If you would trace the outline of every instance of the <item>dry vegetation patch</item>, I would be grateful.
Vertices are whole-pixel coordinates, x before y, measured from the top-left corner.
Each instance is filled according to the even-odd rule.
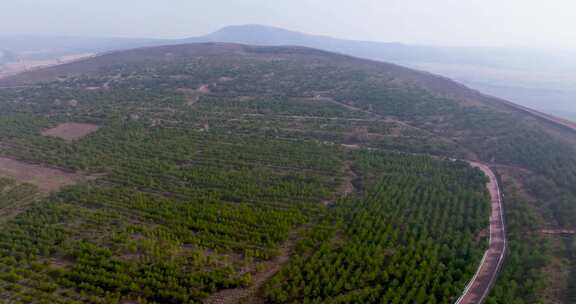
[[[63,123],[52,128],[42,131],[42,135],[47,136],[55,137],[63,139],[67,141],[72,141],[80,139],[98,130],[99,126],[93,124],[83,123]]]
[[[202,95],[205,95],[211,93],[210,86],[207,84],[203,84],[205,85],[202,85],[196,89],[184,88],[179,88],[176,90],[178,93],[182,93],[185,95],[186,103],[186,104],[191,106],[192,105],[196,104],[200,99]]]
[[[12,178],[20,182],[28,183],[37,186],[40,191],[47,192],[51,192],[59,189],[65,186],[77,183],[86,179],[87,178],[79,174],[66,172],[58,169],[45,167],[38,165],[30,164],[4,157],[0,157],[0,176]]]

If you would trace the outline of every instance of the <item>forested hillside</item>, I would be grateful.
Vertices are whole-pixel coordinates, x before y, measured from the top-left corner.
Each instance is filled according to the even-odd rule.
[[[470,169],[466,163],[454,163],[434,160],[428,157],[408,156],[392,153],[359,152],[351,155],[361,178],[362,195],[345,198],[335,204],[321,224],[325,231],[316,232],[312,237],[316,242],[304,240],[295,257],[265,288],[265,294],[272,303],[451,303],[473,275],[485,248],[478,245],[481,232],[487,225],[489,207],[483,186],[485,181],[481,173]]]
[[[503,183],[510,244],[509,257],[489,301],[495,303],[572,302],[574,273],[550,274],[574,264],[572,235],[541,234],[541,229],[572,229],[576,218],[576,135],[566,129],[509,107],[448,80],[399,67],[304,48],[282,47],[257,47],[223,44],[199,44],[140,49],[110,54],[0,80],[0,156],[30,166],[49,168],[73,180],[48,189],[40,180],[23,180],[11,171],[0,195],[0,210],[10,205],[11,214],[0,222],[0,300],[10,303],[193,303],[235,299],[250,302],[261,300],[273,303],[453,303],[472,276],[487,245],[488,201],[483,173],[456,159],[480,160],[494,167]],[[18,188],[35,186],[41,189],[32,197],[19,196]],[[18,208],[1,201],[17,201]]]

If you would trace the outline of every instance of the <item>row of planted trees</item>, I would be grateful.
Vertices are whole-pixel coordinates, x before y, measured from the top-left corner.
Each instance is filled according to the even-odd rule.
[[[472,169],[463,163],[433,160],[426,157],[361,152],[355,155],[355,166],[364,178],[365,192],[356,197],[344,199],[337,203],[325,220],[325,226],[338,226],[327,237],[324,230],[319,230],[316,242],[305,241],[306,245],[300,246],[301,253],[288,266],[275,276],[264,290],[268,300],[275,303],[450,303],[459,296],[468,280],[472,277],[487,245],[487,241],[479,233],[487,227],[489,205],[484,187],[485,179],[481,172]]]

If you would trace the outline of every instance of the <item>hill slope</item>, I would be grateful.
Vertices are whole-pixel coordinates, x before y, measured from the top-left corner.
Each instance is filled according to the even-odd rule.
[[[557,51],[557,57],[544,61],[544,57],[548,55],[546,50],[530,49],[519,49],[468,47],[442,47],[386,42],[379,42],[339,39],[327,36],[313,35],[274,27],[259,25],[242,25],[225,27],[213,33],[203,36],[186,39],[190,42],[221,42],[268,46],[278,46],[287,45],[308,47],[351,55],[358,57],[389,62],[474,65],[497,68],[530,68],[547,70],[552,67],[570,70],[576,67],[576,62],[563,60],[572,55],[571,51]],[[531,60],[532,66],[525,66]]]
[[[378,42],[347,40],[296,32],[273,27],[259,25],[228,26],[205,36],[183,39],[143,39],[109,38],[53,37],[0,37],[0,46],[13,54],[10,67],[0,68],[0,75],[61,61],[72,55],[93,54],[116,50],[158,45],[206,42],[222,42],[272,46],[295,45],[320,49],[365,58],[395,63],[449,77],[483,92],[529,107],[551,114],[558,114],[565,118],[571,119],[576,109],[571,102],[576,95],[576,89],[572,80],[576,77],[576,53],[572,50],[553,50],[517,48],[453,47],[440,47]]]
[[[86,37],[57,37],[9,36],[0,36],[0,78],[20,73],[20,72],[77,60],[77,59],[90,57],[95,54],[104,53],[110,51],[163,44],[164,40],[154,39],[110,38]]]
[[[223,42],[273,46],[290,45],[297,45],[326,50],[369,59],[392,62],[449,77],[484,92],[510,100],[522,105],[545,111],[550,114],[554,111],[566,114],[576,111],[576,109],[569,100],[576,95],[576,89],[573,84],[576,68],[576,52],[572,50],[554,50],[511,48],[463,47],[444,47],[424,46],[394,43],[347,40],[301,33],[278,28],[258,25],[228,26],[214,33],[201,37],[184,40],[190,42]]]
[[[472,276],[486,246],[486,229],[489,206],[482,173],[448,157],[480,160],[491,165],[502,180],[510,237],[510,256],[490,300],[495,303],[546,301],[570,301],[573,273],[547,276],[573,263],[571,243],[553,235],[543,236],[538,231],[571,228],[576,218],[576,135],[568,128],[530,114],[444,78],[393,65],[300,47],[268,47],[212,43],[168,46],[122,51],[0,80],[0,111],[0,152],[2,156],[99,178],[63,189],[2,225],[0,241],[6,275],[3,295],[11,301],[44,298],[60,304],[73,301],[104,302],[116,300],[185,303],[244,290],[243,296],[279,303],[319,300],[337,302],[377,302],[406,298],[421,302],[454,302]],[[71,139],[65,128],[81,124],[87,131]]]

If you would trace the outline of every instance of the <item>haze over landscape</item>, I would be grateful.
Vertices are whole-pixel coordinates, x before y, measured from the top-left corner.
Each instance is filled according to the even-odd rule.
[[[0,303],[236,304],[289,303],[495,304],[576,303],[576,33],[575,4],[569,1],[424,0],[346,1],[306,0],[284,1],[245,0],[208,2],[135,0],[86,2],[69,0],[23,0],[0,3]]]
[[[196,3],[177,1],[168,6],[156,1],[135,1],[84,3],[73,1],[52,1],[26,0],[3,3],[0,13],[0,62],[7,60],[13,52],[39,55],[69,47],[68,53],[90,53],[156,44],[172,43],[165,40],[199,37],[233,24],[258,24],[271,25],[302,33],[319,34],[350,40],[346,41],[325,37],[306,37],[293,33],[274,32],[274,28],[246,28],[227,31],[217,39],[210,37],[196,41],[210,40],[277,45],[299,44],[368,58],[392,62],[450,77],[485,93],[501,97],[532,108],[569,119],[576,119],[576,33],[568,29],[576,28],[576,23],[571,15],[576,5],[569,1],[465,1],[437,0],[432,8],[424,1],[364,1],[354,3],[322,1],[273,2],[260,0]],[[403,43],[397,45],[365,42],[372,41]],[[131,7],[137,7],[137,13],[132,12]],[[23,25],[19,20],[31,20]]]
[[[576,22],[573,17],[576,4],[566,0],[534,1],[510,0],[506,1],[488,0],[472,0],[464,2],[455,0],[438,0],[432,5],[426,0],[387,0],[383,1],[361,0],[353,2],[320,0],[273,1],[259,0],[194,2],[182,0],[171,1],[170,5],[154,0],[134,0],[118,1],[106,0],[85,3],[72,0],[23,0],[19,1],[4,1],[0,8],[0,35],[94,36],[168,38],[182,38],[202,35],[232,24],[257,24],[272,25],[298,31],[359,40],[386,41],[443,46],[487,46],[543,48],[576,48],[576,33],[570,29],[576,28]]]

